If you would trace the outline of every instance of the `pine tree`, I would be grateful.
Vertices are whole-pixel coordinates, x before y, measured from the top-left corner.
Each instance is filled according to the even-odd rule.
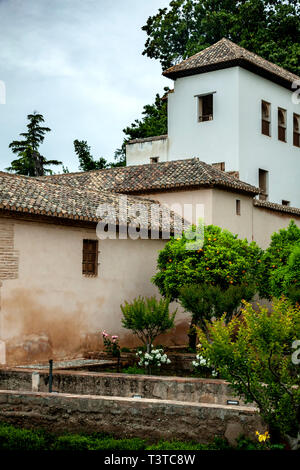
[[[12,161],[10,167],[5,169],[18,174],[30,176],[42,176],[46,173],[51,173],[51,169],[45,169],[45,166],[62,164],[62,162],[55,160],[48,160],[40,154],[39,149],[40,145],[43,143],[46,133],[51,131],[51,129],[41,125],[44,121],[43,115],[34,111],[33,113],[28,115],[27,118],[29,122],[27,125],[27,132],[19,133],[23,140],[17,140],[13,141],[9,144],[9,148],[11,148],[13,153],[18,155],[18,158]]]

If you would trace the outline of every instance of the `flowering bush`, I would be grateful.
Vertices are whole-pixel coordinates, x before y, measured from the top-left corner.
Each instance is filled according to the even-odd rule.
[[[106,352],[113,355],[113,357],[120,357],[120,350],[119,339],[117,335],[113,335],[111,336],[104,330],[102,333],[104,348]]]
[[[139,358],[138,366],[144,366],[148,368],[151,369],[151,367],[161,367],[161,365],[166,364],[170,364],[171,362],[169,358],[168,360],[167,354],[164,353],[163,349],[151,349],[150,352],[145,352],[141,350],[138,350],[136,354]]]
[[[204,358],[203,356],[198,354],[196,357],[196,360],[192,361],[192,364],[194,368],[195,372],[199,373],[204,372],[206,375],[209,371],[213,378],[218,376],[218,372],[213,368],[209,360],[209,359]]]

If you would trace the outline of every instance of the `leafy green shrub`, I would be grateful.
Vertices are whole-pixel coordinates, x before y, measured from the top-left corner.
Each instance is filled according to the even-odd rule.
[[[229,321],[240,306],[243,299],[248,301],[253,298],[255,291],[253,284],[251,285],[232,285],[224,290],[219,286],[204,284],[185,286],[180,289],[179,299],[184,309],[192,314],[192,325],[200,326],[203,331],[207,331],[207,322],[211,322],[212,318],[219,318],[225,313],[226,322]]]
[[[87,436],[67,434],[69,435],[64,435],[57,437],[57,438],[53,445],[52,450],[63,451],[78,451],[91,450],[94,445],[94,440]]]
[[[57,437],[57,438],[52,447],[52,450],[67,451],[101,450],[144,450],[146,445],[144,440],[138,438],[128,439],[116,439],[110,436],[101,437],[101,435],[94,434],[89,436],[73,434],[68,434]]]
[[[130,330],[146,345],[151,345],[156,337],[170,329],[174,326],[174,320],[176,313],[170,314],[169,307],[170,302],[169,299],[162,299],[158,300],[154,297],[148,298],[139,297],[134,299],[132,303],[125,302],[125,304],[120,306],[123,314],[122,323],[123,327]]]
[[[46,441],[43,435],[34,431],[26,429],[20,429],[4,423],[4,424],[0,423],[0,450],[18,450],[22,451],[45,450],[46,448]]]
[[[228,231],[212,225],[205,226],[203,247],[196,250],[185,249],[195,241],[187,239],[184,235],[181,239],[171,239],[159,253],[157,266],[159,270],[152,279],[162,295],[173,300],[180,298],[180,289],[186,285],[203,284],[219,286],[223,292],[230,286],[252,285],[256,278],[259,267],[259,262],[262,255],[262,251],[255,242],[248,243],[246,239],[242,240]]]
[[[247,402],[254,402],[258,407],[263,420],[269,425],[271,434],[278,434],[292,442],[300,432],[300,394],[299,365],[293,364],[292,358],[293,352],[293,341],[300,339],[300,307],[292,305],[290,301],[282,299],[274,302],[273,308],[271,312],[261,306],[256,312],[250,304],[245,304],[242,317],[235,317],[226,325],[223,318],[215,321],[212,325],[208,325],[210,340],[208,340],[206,334],[199,329],[200,353],[207,358],[229,383],[238,396],[244,396]]]
[[[126,353],[130,353],[131,352],[130,348],[126,347],[122,347],[121,350],[121,352]]]
[[[122,372],[126,374],[138,374],[143,375],[147,373],[146,369],[141,368],[136,366],[129,366],[129,367],[122,369]]]
[[[300,302],[300,228],[298,228],[294,221],[291,221],[287,229],[282,229],[272,235],[270,245],[267,249],[262,257],[259,273],[259,292],[260,296],[269,300],[273,297],[280,298],[283,294],[294,302]]]
[[[184,450],[182,451],[189,450],[226,450],[230,449],[228,442],[224,439],[219,438],[215,438],[211,444],[202,444],[195,442],[170,441],[166,441],[162,440],[155,444],[146,447],[146,450]]]
[[[100,440],[96,442],[95,443],[93,450],[116,450],[114,451],[122,450],[133,451],[140,450],[144,450],[146,446],[146,444],[144,440],[137,438],[125,439],[121,439],[119,440],[112,438],[108,439],[107,439],[100,441]]]

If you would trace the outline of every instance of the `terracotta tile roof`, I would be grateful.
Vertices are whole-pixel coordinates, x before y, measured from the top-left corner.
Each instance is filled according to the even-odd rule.
[[[73,187],[83,187],[87,189],[100,189],[109,190],[119,193],[133,194],[155,192],[159,192],[174,189],[183,189],[205,187],[218,187],[228,189],[239,192],[249,193],[254,195],[260,193],[259,189],[236,178],[196,158],[191,159],[177,160],[152,164],[147,164],[122,167],[78,173],[49,176],[42,177],[44,181],[46,180],[60,184],[67,184]]]
[[[255,199],[253,201],[254,206],[280,212],[288,214],[292,214],[300,216],[300,209],[295,207],[288,206],[270,202],[266,201],[263,201]]]
[[[97,215],[97,210],[100,204],[108,204],[115,210],[118,222],[119,208],[123,203],[124,199],[124,195],[116,194],[111,191],[106,191],[99,188],[93,190],[79,186],[72,186],[65,184],[54,184],[49,179],[43,180],[31,177],[21,176],[0,172],[0,210],[18,213],[61,218],[76,221],[82,221],[98,223],[101,219]],[[136,205],[142,204],[146,208],[146,212],[140,211],[143,228],[150,229],[151,218],[150,217],[152,204],[155,203],[159,205],[160,215],[164,210],[164,206],[152,200],[133,196],[127,196],[127,206],[128,210],[136,208],[138,209]],[[181,227],[182,219],[172,212],[170,223],[172,233],[174,228]],[[168,230],[168,226],[160,220],[159,226],[154,226],[154,230]],[[127,215],[127,223],[134,223],[134,215]]]
[[[240,66],[291,89],[291,85],[295,80],[299,80],[300,77],[284,69],[241,47],[227,39],[225,37],[213,45],[188,58],[180,63],[173,66],[163,72],[164,76],[173,79],[184,76],[208,72],[214,70],[235,66]]]

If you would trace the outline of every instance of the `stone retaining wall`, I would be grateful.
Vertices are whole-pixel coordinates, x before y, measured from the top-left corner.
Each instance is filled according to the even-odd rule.
[[[73,432],[107,432],[119,437],[139,437],[151,441],[161,439],[174,440],[191,440],[203,443],[211,442],[215,436],[226,437],[232,443],[241,433],[253,438],[256,430],[265,430],[264,426],[254,408],[191,403],[175,401],[148,399],[117,398],[87,395],[55,394],[27,392],[8,391],[2,390],[0,394],[0,420],[20,426],[32,428],[44,428],[53,432],[63,432],[67,430]]]
[[[177,400],[186,402],[207,403],[226,405],[228,400],[239,400],[240,404],[244,404],[241,399],[235,397],[227,382],[222,380],[214,379],[151,376],[109,373],[78,372],[72,371],[54,371],[53,376],[53,390],[62,393],[68,393],[126,397],[131,397],[134,395],[140,395],[144,398],[151,398],[165,400]],[[41,391],[48,392],[48,372],[35,372],[33,377],[33,370],[10,370],[0,369],[0,389],[13,390]]]

